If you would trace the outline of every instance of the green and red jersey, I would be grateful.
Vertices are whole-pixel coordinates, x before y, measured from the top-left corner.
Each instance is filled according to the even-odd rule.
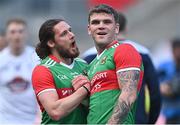
[[[61,118],[57,121],[52,120],[43,107],[38,99],[38,96],[42,93],[48,91],[56,91],[60,99],[64,98],[70,95],[74,92],[71,81],[74,77],[83,73],[87,66],[87,63],[82,60],[78,58],[74,59],[73,63],[71,65],[67,65],[63,63],[54,56],[51,55],[41,61],[41,64],[35,67],[32,77],[33,87],[35,91],[37,98],[39,104],[42,112],[42,124],[86,124],[87,122],[87,109],[81,104],[74,110],[68,115],[62,118]]]
[[[91,90],[90,103],[89,112],[87,120],[88,120],[88,124],[106,124],[109,119],[111,116],[115,105],[121,92],[121,87],[119,87],[119,86],[116,73],[118,72],[132,70],[139,70],[140,72],[140,79],[138,85],[138,90],[139,92],[141,86],[143,75],[143,67],[141,59],[141,57],[137,51],[129,44],[122,44],[116,41],[114,41],[99,55],[93,60],[89,66],[88,75],[88,76],[91,81],[92,86]],[[130,111],[125,119],[120,123],[133,124],[135,119],[136,101],[132,106]]]

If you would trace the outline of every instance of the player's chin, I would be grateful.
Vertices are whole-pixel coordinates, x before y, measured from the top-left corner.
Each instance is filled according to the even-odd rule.
[[[74,49],[69,53],[71,53],[71,57],[74,58],[78,57],[80,53],[78,49]]]
[[[105,39],[99,39],[95,42],[99,45],[103,45],[107,43],[107,40]]]

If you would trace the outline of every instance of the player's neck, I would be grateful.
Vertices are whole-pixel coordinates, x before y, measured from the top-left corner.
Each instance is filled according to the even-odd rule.
[[[97,52],[98,56],[99,55],[104,51],[106,47],[104,47],[96,46]]]
[[[17,48],[19,49],[15,48],[11,48],[10,51],[12,55],[16,56],[20,56],[22,53],[24,49],[25,48]]]
[[[59,55],[58,53],[54,52],[53,55],[54,56],[63,63],[67,64],[68,65],[72,64],[73,60],[72,58],[65,58]]]
[[[62,58],[62,62],[68,65],[72,64],[73,60],[72,58]]]
[[[127,39],[126,38],[125,34],[121,33],[119,33],[116,37],[117,40],[120,41]]]

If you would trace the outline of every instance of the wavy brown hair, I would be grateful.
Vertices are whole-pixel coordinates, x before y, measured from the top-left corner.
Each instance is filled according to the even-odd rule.
[[[37,44],[36,48],[36,52],[39,57],[39,58],[43,59],[47,57],[47,56],[51,54],[51,51],[48,45],[47,44],[49,40],[55,41],[54,40],[54,34],[55,36],[53,29],[55,25],[62,21],[65,21],[62,19],[52,19],[48,20],[41,25],[39,32],[39,38],[40,42]]]

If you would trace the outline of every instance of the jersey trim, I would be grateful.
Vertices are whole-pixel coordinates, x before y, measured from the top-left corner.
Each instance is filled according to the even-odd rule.
[[[73,62],[69,65],[66,64],[62,62],[60,62],[61,65],[67,68],[72,69],[74,66],[74,59]]]
[[[43,64],[42,65],[48,68],[55,65],[57,63],[55,61],[50,58]]]
[[[136,70],[140,71],[140,68],[134,67],[131,67],[127,68],[119,69],[119,70],[115,72],[118,73],[123,71]]]
[[[43,93],[49,91],[55,91],[57,90],[53,88],[51,89],[45,89],[39,92],[37,95],[38,96]]]
[[[104,53],[107,49],[104,49],[103,52],[102,52],[99,54],[97,54],[97,60],[101,59],[100,58]]]
[[[84,60],[80,58],[76,58],[73,60],[78,61],[79,61],[87,64],[88,63]]]

